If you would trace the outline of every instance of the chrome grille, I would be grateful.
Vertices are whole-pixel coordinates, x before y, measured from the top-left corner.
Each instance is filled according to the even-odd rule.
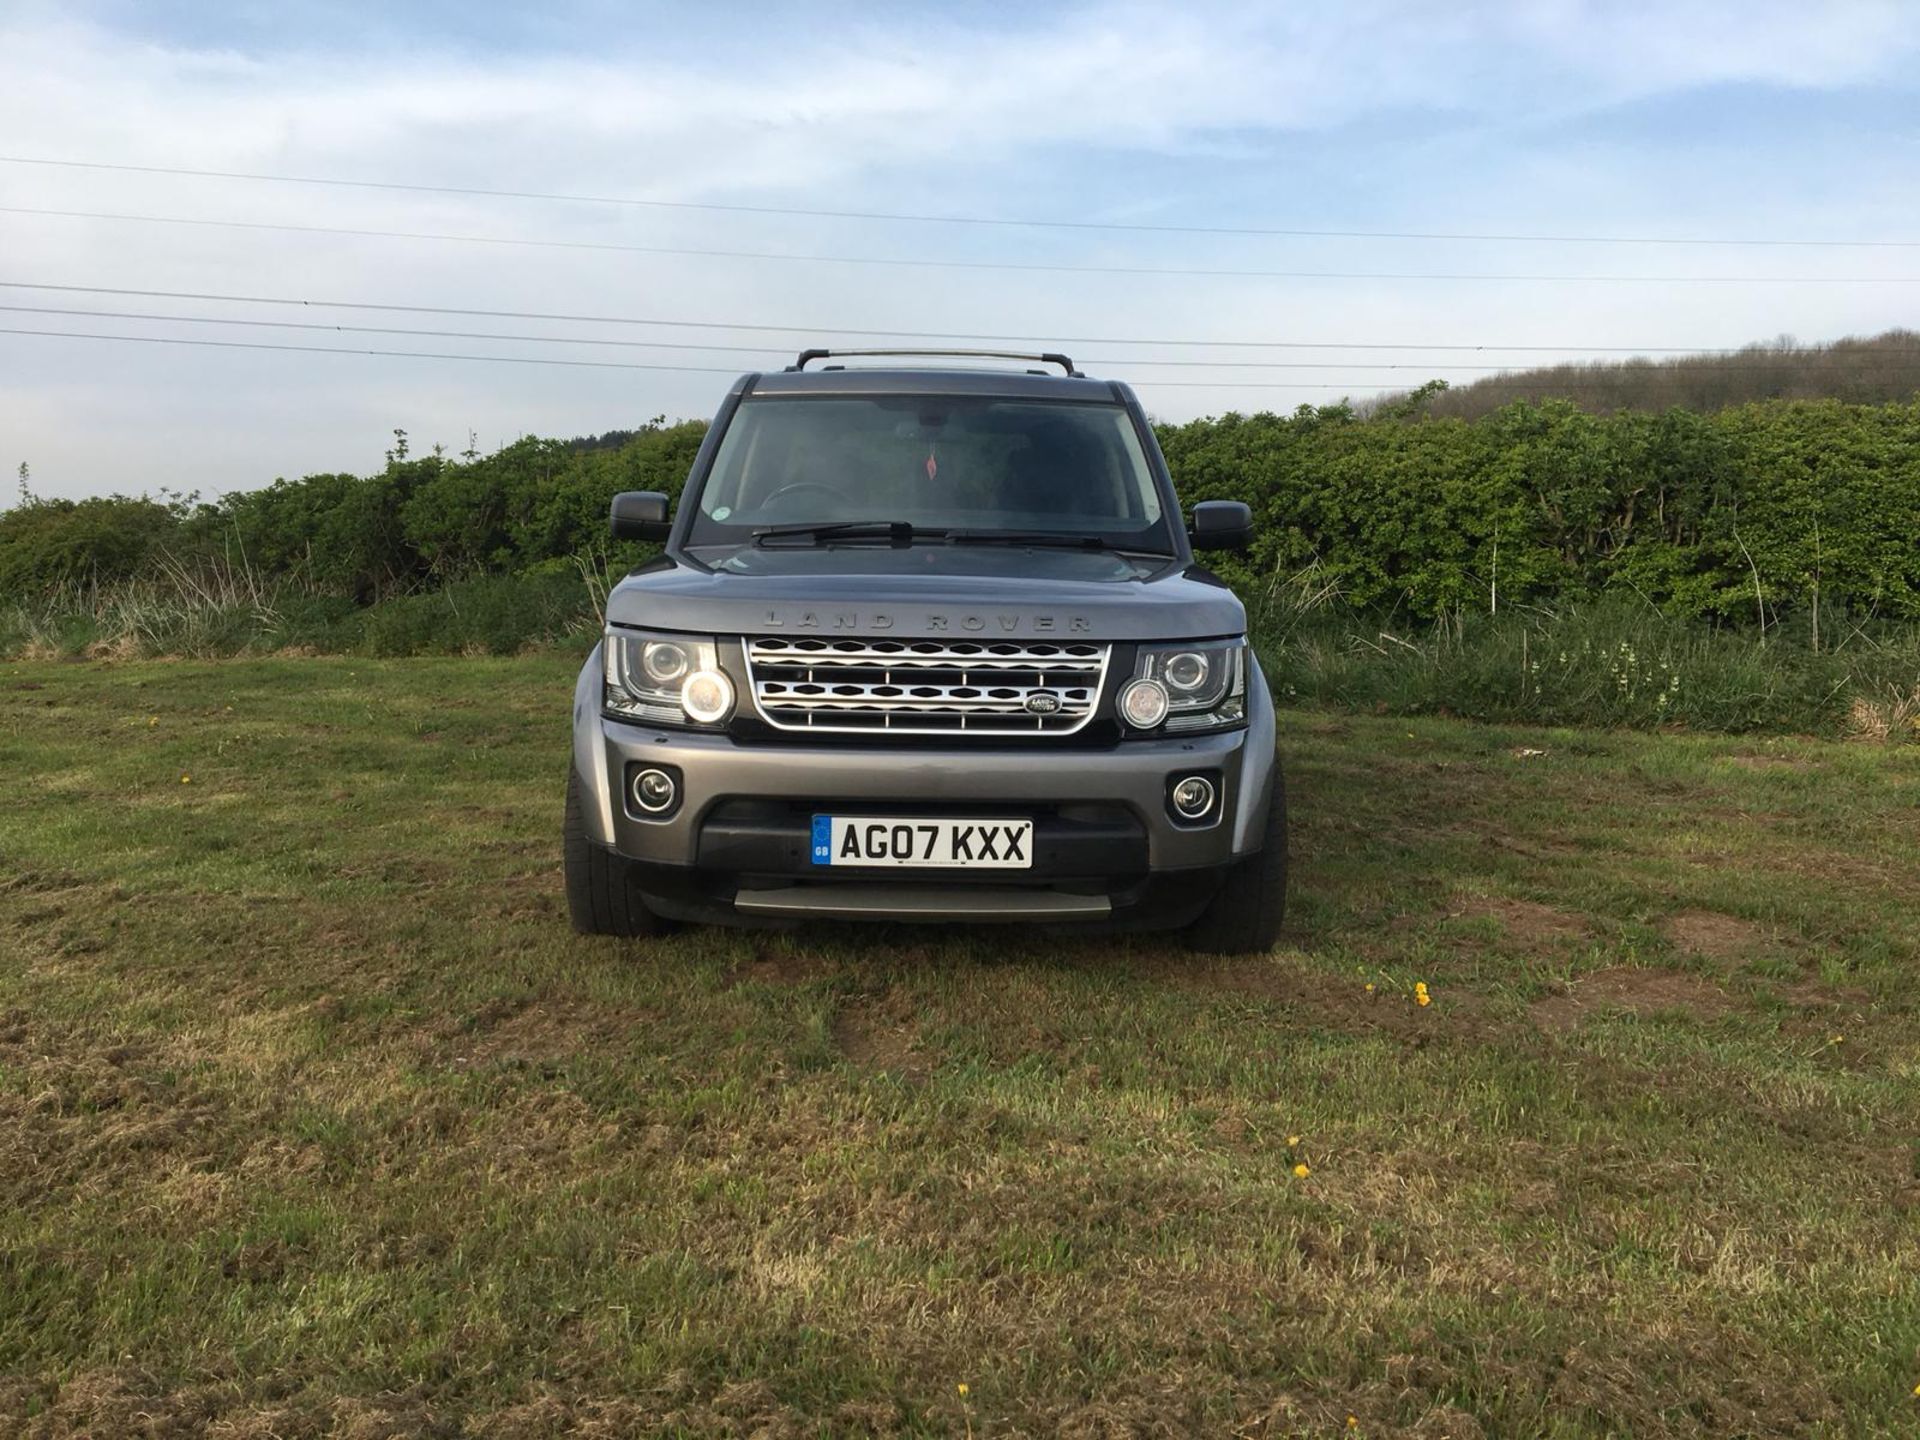
[[[750,639],[746,647],[750,686],[756,709],[766,722],[782,730],[908,734],[1063,735],[1078,731],[1092,718],[1105,679],[1110,647],[1092,643],[796,638]]]

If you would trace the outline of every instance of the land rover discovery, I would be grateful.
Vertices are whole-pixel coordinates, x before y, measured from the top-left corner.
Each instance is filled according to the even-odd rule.
[[[1193,554],[1247,545],[1251,512],[1239,501],[1205,501],[1184,517],[1149,422],[1129,386],[1083,376],[1064,355],[808,350],[783,372],[746,374],[732,386],[694,462],[676,515],[659,492],[621,493],[611,503],[612,534],[664,544],[609,595],[605,634],[578,677],[564,827],[565,880],[572,924],[581,932],[648,937],[678,922],[773,924],[811,919],[1016,922],[1184,929],[1195,948],[1236,953],[1269,949],[1283,920],[1287,821],[1269,690],[1247,641],[1244,606]]]

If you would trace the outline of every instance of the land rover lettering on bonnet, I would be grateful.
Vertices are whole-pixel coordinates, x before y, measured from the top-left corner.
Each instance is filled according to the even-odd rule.
[[[622,493],[611,505],[613,535],[663,546],[609,595],[605,635],[579,674],[564,824],[566,884],[572,923],[583,932],[651,937],[678,923],[791,924],[816,919],[1013,922],[1182,930],[1198,949],[1259,952],[1274,944],[1286,902],[1286,815],[1271,703],[1237,597],[1194,558],[1197,550],[1245,547],[1252,533],[1246,505],[1215,499],[1183,512],[1142,407],[1128,386],[1083,376],[1062,354],[805,351],[786,371],[743,375],[726,395],[674,509],[661,493]]]

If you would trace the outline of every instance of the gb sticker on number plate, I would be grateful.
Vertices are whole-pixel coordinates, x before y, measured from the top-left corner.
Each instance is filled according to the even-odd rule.
[[[941,868],[1031,868],[1033,822],[1028,819],[1011,820],[856,817],[816,815],[812,818],[810,856],[814,865],[879,866]]]

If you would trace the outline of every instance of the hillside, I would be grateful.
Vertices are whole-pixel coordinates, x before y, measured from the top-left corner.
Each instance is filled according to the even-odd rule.
[[[1849,338],[1810,347],[1784,337],[1731,352],[1565,364],[1515,371],[1444,389],[1424,405],[1425,414],[1474,420],[1516,400],[1567,399],[1591,413],[1606,414],[1619,410],[1658,412],[1676,407],[1705,412],[1760,400],[1838,400],[1862,404],[1912,400],[1920,391],[1920,331],[1896,327],[1871,338]],[[1400,391],[1361,408],[1376,412],[1407,396]]]

